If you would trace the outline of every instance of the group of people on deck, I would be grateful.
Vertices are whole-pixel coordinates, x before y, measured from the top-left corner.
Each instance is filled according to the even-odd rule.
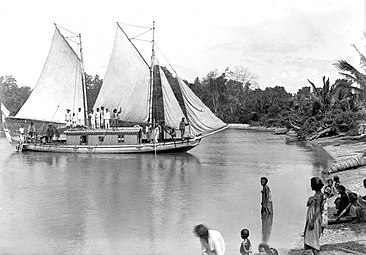
[[[101,107],[96,109],[96,111],[93,110],[88,114],[90,126],[91,129],[110,129],[114,128],[119,127],[120,117],[122,111],[121,107],[119,110],[113,109],[111,113],[108,108]],[[163,125],[157,123],[153,128],[150,123],[142,127],[136,124],[136,127],[140,127],[141,131],[141,138],[142,142],[157,142],[163,139],[161,136],[164,130],[169,136],[173,141],[176,137],[176,131],[174,128]],[[84,113],[80,107],[76,113],[71,113],[70,109],[66,109],[65,117],[66,127],[81,127],[86,125]],[[186,127],[190,124],[186,122],[184,116],[179,124],[179,130],[181,135],[181,139],[184,139],[186,135]]]
[[[335,222],[337,222],[343,216],[347,216],[355,223],[362,222],[366,222],[366,196],[360,196],[353,192],[349,191],[341,184],[338,176],[334,176],[333,179],[327,179],[327,185],[323,188],[324,184],[322,180],[318,177],[311,178],[311,189],[315,191],[314,195],[309,198],[307,204],[308,209],[304,234],[304,248],[312,250],[313,254],[319,254],[320,248],[319,238],[321,234],[328,223],[328,215],[336,217]],[[333,197],[336,199],[334,201],[336,212],[332,214],[328,214],[328,200]],[[364,186],[366,189],[366,178],[362,181]]]
[[[258,253],[254,253],[259,255],[278,255],[277,249],[270,247],[268,243],[271,230],[273,215],[273,207],[271,193],[270,189],[268,185],[268,180],[266,177],[262,177],[260,180],[262,187],[261,195],[262,194],[261,210],[262,222],[262,242],[258,246]],[[222,235],[219,231],[215,230],[209,229],[203,224],[198,224],[200,225],[195,226],[193,232],[200,239],[202,255],[225,255],[226,245],[224,239]],[[240,233],[242,240],[239,247],[239,251],[241,255],[246,255],[253,254],[252,245],[249,239],[249,229],[242,229]]]
[[[96,109],[95,113],[93,109],[88,115],[88,119],[90,124],[91,129],[110,129],[113,127],[119,127],[119,116],[122,111],[121,107],[118,112],[115,108],[111,113],[107,107],[106,110],[103,106]],[[86,125],[84,113],[80,107],[76,113],[71,113],[70,109],[66,109],[65,117],[66,127],[80,127]]]
[[[57,141],[60,136],[60,135],[56,126],[51,124],[49,124],[47,130],[46,129],[46,134],[41,137],[40,138],[38,134],[34,122],[30,122],[30,123],[27,128],[27,133],[26,130],[23,124],[22,123],[19,129],[18,128],[19,136],[19,141],[20,143],[24,143],[25,141],[30,142],[37,142],[39,138],[41,140],[39,141],[47,142],[49,143]]]

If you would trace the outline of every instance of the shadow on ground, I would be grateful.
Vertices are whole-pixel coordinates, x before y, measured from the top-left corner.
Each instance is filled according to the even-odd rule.
[[[324,255],[331,255],[335,254],[339,255],[360,254],[366,254],[366,240],[362,241],[353,241],[340,243],[332,244],[326,244],[321,246],[321,254]],[[302,249],[293,249],[288,252],[288,255],[299,255],[312,254],[311,250],[305,251]]]

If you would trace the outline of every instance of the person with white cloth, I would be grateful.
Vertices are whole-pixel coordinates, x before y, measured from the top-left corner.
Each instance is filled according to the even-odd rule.
[[[210,230],[205,226],[201,224],[196,226],[195,225],[194,231],[195,235],[200,238],[201,245],[202,249],[202,255],[224,255],[225,253],[226,246],[223,238],[220,232],[215,230]]]
[[[106,129],[110,129],[110,122],[111,116],[109,111],[108,108],[105,110],[104,117],[105,127]]]
[[[78,108],[77,117],[77,126],[84,126],[85,124],[84,114],[81,110],[81,108]]]
[[[94,110],[92,109],[90,114],[89,115],[91,124],[91,128],[94,129],[96,128],[95,119],[96,121]]]
[[[68,112],[65,113],[65,117],[66,127],[70,127],[72,122],[72,115],[70,111],[70,109],[65,110]]]
[[[154,130],[154,142],[157,143],[158,143],[160,134],[160,130],[161,128],[159,124],[157,124]]]

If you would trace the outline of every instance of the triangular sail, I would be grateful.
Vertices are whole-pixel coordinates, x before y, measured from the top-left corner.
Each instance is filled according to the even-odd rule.
[[[182,94],[187,113],[188,121],[190,125],[191,132],[195,135],[202,134],[208,134],[217,130],[223,128],[227,126],[224,122],[214,115],[211,111],[189,88],[184,82],[184,81],[177,77],[178,81]]]
[[[109,109],[109,111],[122,108],[122,112],[119,118],[125,121],[136,122],[147,122],[149,114],[149,106],[148,102],[149,94],[150,70],[146,63],[139,54],[130,41],[121,29],[117,27],[116,35],[111,57],[103,83],[94,106],[94,110],[102,106]]]
[[[84,112],[83,102],[82,77],[81,63],[78,57],[65,39],[56,27],[49,53],[45,64],[43,70],[37,83],[28,99],[16,115],[15,118],[19,118],[41,120],[65,123],[65,117],[66,109],[70,109],[71,111],[76,113],[79,107]]]
[[[167,79],[162,69],[160,67],[160,72],[162,91],[163,97],[164,111],[165,121],[165,125],[176,129],[179,129],[179,124],[184,114],[177,100]]]

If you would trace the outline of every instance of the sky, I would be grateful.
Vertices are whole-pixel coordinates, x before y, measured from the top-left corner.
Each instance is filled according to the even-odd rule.
[[[0,6],[0,76],[11,75],[17,80],[19,86],[34,87],[39,77],[48,54],[54,30],[54,22],[82,36],[85,69],[88,74],[104,77],[113,45],[117,22],[147,26],[156,25],[155,36],[159,61],[163,66],[169,63],[182,78],[193,83],[195,77],[203,78],[211,71],[216,70],[221,74],[227,67],[244,66],[257,76],[260,88],[282,86],[289,92],[294,93],[300,88],[309,85],[307,78],[320,87],[323,76],[329,77],[332,82],[341,76],[332,64],[341,58],[359,68],[359,55],[351,45],[355,44],[362,52],[366,53],[365,28],[365,4],[363,0],[344,1],[340,0],[258,0],[254,1],[240,0],[210,1],[188,0],[183,1],[115,0],[94,1],[72,0],[55,1],[47,0],[2,0]],[[143,53],[148,52],[150,45],[139,42]],[[141,30],[131,30],[132,36],[137,35]]]

